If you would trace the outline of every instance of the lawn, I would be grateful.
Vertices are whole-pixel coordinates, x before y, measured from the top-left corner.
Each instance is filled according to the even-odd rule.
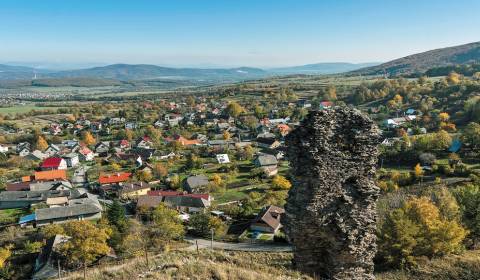
[[[0,224],[9,224],[18,222],[18,219],[22,216],[29,214],[28,210],[24,209],[3,209],[5,210],[0,210]]]
[[[0,107],[0,114],[7,114],[26,113],[35,110],[56,110],[63,107],[44,107],[33,105],[22,105],[24,106],[18,105],[20,106],[4,107]]]

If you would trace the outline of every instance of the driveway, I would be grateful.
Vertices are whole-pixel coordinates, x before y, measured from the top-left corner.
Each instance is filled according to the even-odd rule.
[[[231,251],[236,251],[259,252],[292,252],[292,246],[287,244],[267,243],[229,243],[213,241],[213,249],[217,249]],[[211,248],[211,241],[206,239],[201,239],[190,237],[186,237],[185,240],[192,244],[191,246],[186,249],[191,250],[196,250],[196,241],[198,244],[198,248],[201,249],[207,248]]]

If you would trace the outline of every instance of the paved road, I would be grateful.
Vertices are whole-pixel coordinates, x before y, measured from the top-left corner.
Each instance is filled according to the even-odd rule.
[[[84,186],[87,181],[86,173],[90,167],[85,165],[80,165],[75,171],[72,179],[72,183],[77,186]]]
[[[213,249],[218,249],[232,251],[240,251],[263,252],[288,252],[292,251],[292,247],[287,244],[265,243],[228,243],[213,241]],[[211,241],[209,240],[190,237],[186,237],[185,240],[193,244],[186,249],[192,250],[196,250],[196,242],[198,242],[198,249],[211,248]]]

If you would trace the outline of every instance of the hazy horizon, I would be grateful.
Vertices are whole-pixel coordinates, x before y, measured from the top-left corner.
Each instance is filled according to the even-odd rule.
[[[326,62],[341,62],[358,63],[387,61],[419,52],[478,41],[476,27],[480,25],[480,18],[475,14],[480,8],[480,2],[469,0],[456,1],[454,5],[445,0],[403,1],[383,1],[377,0],[355,1],[311,1],[307,0],[263,1],[195,1],[191,0],[166,2],[138,1],[130,2],[108,1],[62,1],[56,0],[34,1],[17,1],[7,0],[0,3],[0,33],[2,40],[0,47],[0,61],[4,63],[13,62],[17,64],[38,63],[30,66],[55,65],[69,69],[73,65],[96,66],[119,63],[136,64],[150,64],[172,67],[235,67],[242,66],[266,68],[293,66]]]

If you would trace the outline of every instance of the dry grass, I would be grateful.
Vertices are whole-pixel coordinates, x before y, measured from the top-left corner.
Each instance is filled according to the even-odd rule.
[[[377,280],[409,280],[413,279],[432,280],[449,280],[453,279],[472,280],[476,280],[480,279],[480,250],[473,251],[468,251],[461,255],[454,255],[442,258],[426,261],[410,271],[397,271],[381,273],[377,275]]]
[[[110,266],[88,270],[87,278],[93,280],[116,279],[120,280],[145,279],[163,279],[167,280],[172,279],[213,279],[224,280],[237,279],[241,280],[302,279],[312,279],[291,269],[291,261],[292,255],[287,253],[259,253],[237,252],[227,252],[203,250],[198,254],[190,251],[181,251],[169,252],[158,256],[151,260],[150,269],[147,269],[143,258],[131,260],[124,265]],[[63,279],[82,279],[83,275],[79,272],[71,275]]]
[[[313,279],[294,270],[291,265],[292,254],[288,253],[255,253],[201,250],[199,254],[192,251],[174,251],[158,255],[151,260],[150,269],[147,269],[143,258],[133,259],[118,265],[107,265],[88,270],[87,279],[98,280],[108,280],[115,279],[122,280],[145,279],[163,279],[167,280],[180,279],[202,280],[206,279],[227,280],[262,280]],[[480,279],[480,250],[475,251],[468,251],[461,255],[426,261],[417,268],[407,271],[391,271],[376,274],[377,280],[448,280],[452,279],[475,280]],[[63,280],[83,279],[82,271],[67,276]]]

